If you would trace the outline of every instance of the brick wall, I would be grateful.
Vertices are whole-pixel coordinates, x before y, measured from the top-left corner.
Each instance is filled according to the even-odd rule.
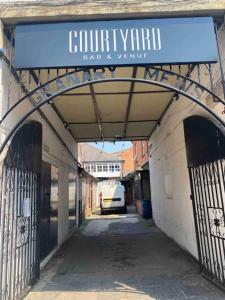
[[[125,176],[129,173],[133,172],[134,170],[134,161],[133,157],[134,157],[133,147],[130,147],[129,149],[114,153],[117,156],[121,159],[123,160],[123,176]]]
[[[139,169],[147,162],[148,162],[149,157],[148,152],[148,141],[134,141],[133,143],[134,161],[134,166],[135,170]]]

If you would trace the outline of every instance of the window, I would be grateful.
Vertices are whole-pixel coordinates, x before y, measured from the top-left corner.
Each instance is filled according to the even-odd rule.
[[[102,166],[103,165],[99,164],[97,166],[97,172],[102,172]]]
[[[91,172],[96,172],[96,166],[97,165],[93,164],[91,166]]]
[[[134,160],[137,161],[138,157],[137,148],[137,144],[138,143],[134,142]]]
[[[103,172],[108,172],[108,165],[107,164],[103,164]]]
[[[134,153],[136,156],[137,152],[137,146],[135,141],[134,143]]]
[[[120,165],[119,164],[115,164],[115,172],[119,172],[120,170]]]
[[[90,172],[90,164],[85,164],[84,167],[84,169],[88,172]]]
[[[114,172],[115,168],[114,169],[114,164],[109,164],[109,172]]]
[[[144,141],[141,142],[142,155],[143,157],[146,153],[145,149],[146,143],[145,141]]]

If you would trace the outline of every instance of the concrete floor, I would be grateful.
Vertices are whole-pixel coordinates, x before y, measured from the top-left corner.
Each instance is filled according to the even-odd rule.
[[[148,221],[141,220],[134,214],[96,217],[87,221],[85,226],[69,240],[50,262],[41,275],[41,279],[25,299],[30,300],[118,300],[181,299],[201,300],[206,299],[225,299],[225,293],[205,279],[200,275],[197,263],[174,243]]]

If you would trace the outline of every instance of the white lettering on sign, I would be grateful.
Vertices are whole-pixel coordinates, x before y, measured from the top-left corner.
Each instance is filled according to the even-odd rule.
[[[125,52],[129,50],[134,51],[158,51],[162,49],[161,33],[159,28],[149,28],[145,27],[145,28],[118,29],[116,28],[111,29],[91,30],[81,30],[79,31],[75,30],[69,31],[69,53],[74,54],[79,52],[84,53],[90,52],[91,53],[102,52],[100,53],[108,52],[112,52],[123,51]]]

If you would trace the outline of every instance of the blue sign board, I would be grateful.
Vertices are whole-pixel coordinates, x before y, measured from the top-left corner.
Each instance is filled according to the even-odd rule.
[[[136,65],[151,64],[175,64],[217,62],[217,46],[213,20],[211,17],[194,17],[189,18],[149,19],[122,20],[60,23],[27,25],[16,25],[14,67],[23,69],[32,68],[94,66]]]

